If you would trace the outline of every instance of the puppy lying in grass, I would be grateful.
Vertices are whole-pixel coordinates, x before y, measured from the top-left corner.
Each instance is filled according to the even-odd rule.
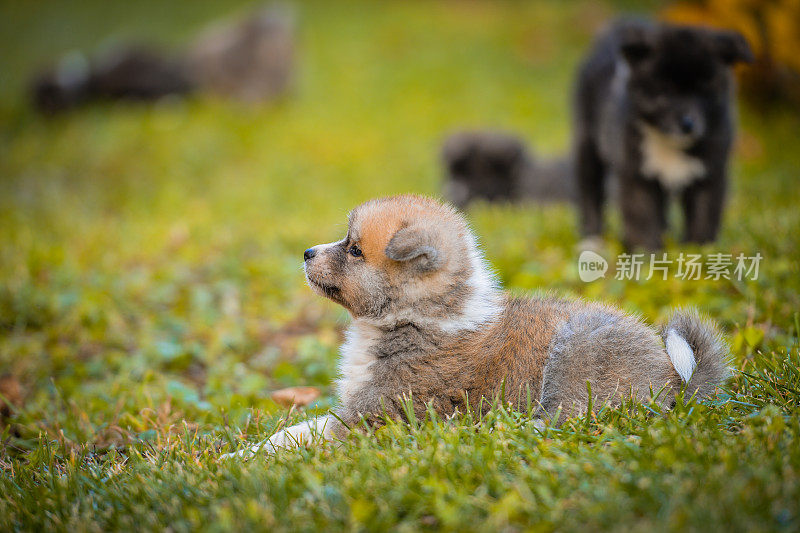
[[[423,417],[429,404],[441,415],[489,407],[482,398],[494,399],[504,391],[505,399],[513,406],[525,406],[529,397],[538,400],[538,417],[556,424],[558,416],[582,414],[589,404],[614,403],[631,396],[670,407],[684,383],[690,394],[705,397],[728,377],[727,350],[716,329],[692,312],[676,312],[660,332],[611,306],[546,296],[522,298],[510,296],[499,289],[463,216],[450,206],[425,197],[406,195],[367,201],[350,213],[348,234],[340,241],[308,248],[304,254],[306,278],[312,289],[346,308],[354,318],[341,349],[341,376],[338,382],[340,405],[333,413],[282,430],[246,453],[340,437],[363,420],[372,427],[382,424],[386,417],[405,419],[404,398],[409,398],[417,417]]]

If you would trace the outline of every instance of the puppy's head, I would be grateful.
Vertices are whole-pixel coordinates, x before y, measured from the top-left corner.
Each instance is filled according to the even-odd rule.
[[[473,237],[463,217],[451,207],[432,199],[413,195],[405,195],[368,201],[350,212],[348,234],[338,242],[314,246],[304,252],[307,283],[318,293],[342,305],[356,318],[362,317],[390,325],[410,316],[431,318],[444,317],[460,310],[476,288],[475,278],[485,274]]]
[[[445,141],[442,151],[442,158],[447,171],[446,194],[449,200],[459,207],[463,207],[473,200],[480,198],[490,200],[508,200],[513,198],[520,171],[526,159],[526,151],[521,141],[511,136],[494,132],[472,132],[468,131],[454,134]]]
[[[753,61],[752,51],[743,36],[734,31],[719,31],[706,28],[665,24],[652,24],[642,21],[623,22],[618,30],[620,52],[629,69],[628,88],[633,111],[640,120],[683,145],[690,146],[705,135],[721,117],[730,96],[731,75],[730,67],[739,62]]]

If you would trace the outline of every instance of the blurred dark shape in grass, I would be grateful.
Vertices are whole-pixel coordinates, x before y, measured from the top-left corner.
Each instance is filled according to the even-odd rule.
[[[139,101],[156,101],[169,96],[182,96],[194,91],[207,92],[245,102],[255,103],[272,101],[287,91],[293,67],[294,45],[294,25],[289,8],[260,7],[234,20],[218,21],[191,42],[183,52],[170,55],[146,45],[122,43],[94,57],[73,51],[60,58],[54,66],[35,75],[30,85],[31,101],[40,112],[51,115],[91,103],[120,100]]]
[[[541,158],[518,137],[501,132],[476,130],[455,132],[445,139],[441,148],[442,173],[445,177],[443,196],[459,208],[465,208],[469,203],[481,200],[496,202],[528,201],[545,203],[574,201],[576,195],[574,171],[572,157],[565,155],[549,158]]]
[[[120,100],[141,101],[153,101],[172,95],[184,95],[195,89],[192,77],[182,61],[143,46],[124,45],[106,53],[102,58],[88,59],[83,54],[72,52],[61,58],[55,67],[41,72],[35,76],[31,83],[31,102],[39,112],[50,115],[72,109],[91,102]]]

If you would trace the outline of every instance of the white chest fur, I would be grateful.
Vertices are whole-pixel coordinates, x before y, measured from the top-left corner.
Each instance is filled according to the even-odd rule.
[[[372,376],[370,367],[376,359],[373,349],[379,338],[379,330],[370,325],[356,321],[351,324],[346,333],[346,339],[340,349],[340,376],[337,383],[340,400],[344,403],[362,386],[369,382]]]
[[[695,180],[703,178],[706,172],[705,166],[701,160],[691,156],[686,153],[680,141],[662,133],[649,126],[642,126],[641,130],[642,134],[641,150],[642,154],[642,165],[641,170],[644,176],[652,179],[656,179],[666,188],[670,190],[677,190],[686,186]]]

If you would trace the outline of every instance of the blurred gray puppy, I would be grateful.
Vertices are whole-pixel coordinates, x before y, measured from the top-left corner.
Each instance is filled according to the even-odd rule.
[[[286,6],[272,6],[261,9],[249,16],[209,28],[195,42],[188,52],[188,66],[198,86],[217,94],[248,102],[255,102],[274,99],[285,92],[290,84],[294,57],[294,13]]]
[[[535,157],[525,146],[522,140],[509,134],[492,131],[463,131],[452,135],[444,142],[441,155],[445,171],[445,197],[458,207],[464,207],[474,200],[501,201],[530,200],[547,202],[554,201],[572,201],[576,196],[575,183],[570,159],[542,160]]]

